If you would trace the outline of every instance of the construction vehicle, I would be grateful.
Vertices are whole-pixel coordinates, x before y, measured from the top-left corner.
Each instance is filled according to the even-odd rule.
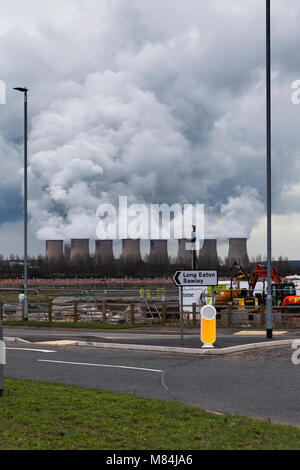
[[[296,291],[294,283],[290,282],[283,281],[276,268],[272,268],[271,271],[272,288],[272,292],[273,306],[282,306],[293,305],[298,303],[300,308],[300,297],[296,295]],[[266,296],[266,292],[265,286],[267,278],[268,273],[266,268],[261,266],[262,265],[257,264],[254,268],[249,284],[250,289],[250,293],[253,295],[254,290],[257,283],[261,279],[264,283],[264,288],[262,293],[260,294],[263,302],[265,302]]]
[[[230,289],[223,290],[216,295],[215,302],[216,306],[231,302],[245,308],[248,307],[256,307],[266,303],[266,291],[267,269],[259,264],[256,264],[251,276],[244,272],[240,266],[236,265],[237,273],[231,277],[231,284]],[[276,268],[272,268],[271,272],[272,286],[272,291],[273,307],[298,305],[295,309],[291,309],[289,313],[300,313],[300,296],[297,296],[295,286],[292,282],[283,281]],[[249,288],[240,289],[238,288],[233,288],[233,282],[235,278],[238,282],[242,279],[247,281]],[[263,281],[263,289],[259,292],[256,288],[258,281]],[[276,309],[276,311],[280,311],[280,309]]]

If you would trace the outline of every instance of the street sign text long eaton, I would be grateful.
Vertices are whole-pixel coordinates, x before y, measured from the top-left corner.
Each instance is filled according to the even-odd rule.
[[[173,278],[174,283],[178,286],[214,286],[218,285],[218,274],[216,270],[190,270],[188,271],[177,271]]]

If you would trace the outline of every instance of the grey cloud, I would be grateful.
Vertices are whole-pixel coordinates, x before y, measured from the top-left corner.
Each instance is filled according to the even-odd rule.
[[[196,0],[162,0],[159,4],[143,0],[75,1],[68,12],[69,1],[43,2],[43,9],[37,1],[28,0],[27,5],[32,7],[30,16],[24,12],[24,21],[14,20],[8,7],[2,12],[11,28],[5,28],[3,18],[0,22],[0,66],[5,80],[14,85],[21,80],[30,87],[30,214],[38,237],[95,236],[95,216],[98,203],[107,201],[116,202],[119,195],[130,195],[134,200],[152,203],[199,202],[206,204],[209,221],[208,233],[219,237],[249,235],[264,211],[265,191],[265,105],[264,50],[265,32],[264,7],[261,1],[215,0],[209,2]],[[297,210],[300,194],[296,189],[289,191],[284,188],[297,184],[300,174],[298,162],[299,135],[298,126],[300,107],[290,105],[291,83],[296,76],[299,63],[296,45],[300,38],[297,25],[300,9],[296,1],[281,0],[274,5],[274,78],[273,82],[274,192],[274,211],[280,214]],[[0,115],[1,135],[7,146],[13,149],[16,165],[21,163],[21,133],[20,100],[11,94],[7,112]],[[19,175],[11,178],[10,189],[20,187]],[[3,160],[8,159],[2,150]]]

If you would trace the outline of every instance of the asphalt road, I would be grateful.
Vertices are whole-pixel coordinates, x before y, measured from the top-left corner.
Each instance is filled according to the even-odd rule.
[[[37,342],[61,340],[70,340],[109,343],[131,344],[191,348],[201,348],[202,344],[200,338],[200,334],[191,329],[185,329],[183,342],[181,338],[179,329],[153,329],[119,330],[120,331],[104,330],[48,329],[14,328],[4,327],[4,336],[13,336],[21,338],[31,342]],[[239,334],[239,330],[218,329],[216,347],[223,348],[245,344],[262,342],[266,341],[265,331],[255,335],[247,335],[250,333],[256,333],[247,331],[245,336]],[[274,334],[274,341],[283,339],[300,338],[300,331],[295,329],[288,332],[284,331],[281,335]]]
[[[291,361],[292,349],[288,347],[279,347],[269,350],[260,350],[223,356],[186,358],[178,355],[174,356],[165,354],[106,350],[91,348],[65,347],[31,344],[7,343],[7,363],[5,367],[5,377],[39,380],[115,391],[147,397],[178,401],[216,412],[240,414],[300,426],[300,403],[299,392],[300,366],[293,365]]]

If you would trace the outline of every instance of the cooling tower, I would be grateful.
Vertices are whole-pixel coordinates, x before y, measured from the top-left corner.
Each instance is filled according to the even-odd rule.
[[[65,260],[67,263],[70,262],[71,246],[71,245],[72,244],[69,243],[65,244],[64,251],[64,256]]]
[[[217,251],[217,240],[213,239],[206,239],[204,242],[202,249],[200,250],[199,257],[200,268],[209,269],[217,269],[219,265],[219,263]]]
[[[96,262],[101,263],[107,263],[112,262],[114,258],[113,251],[113,241],[111,240],[96,240],[95,245],[95,254]]]
[[[139,262],[141,261],[140,240],[136,240],[128,239],[122,241],[122,251],[121,260],[123,263],[130,262]]]
[[[168,250],[168,241],[166,240],[151,240],[150,243],[150,251],[149,262],[155,264],[167,264],[169,263]]]
[[[63,243],[65,243],[61,240],[47,240],[46,243],[46,251],[45,258],[50,262],[58,262],[64,256],[63,249]]]
[[[242,266],[245,266],[249,264],[249,259],[247,251],[247,239],[245,238],[235,238],[233,239],[229,239],[229,243],[228,262],[232,266],[235,262]]]
[[[89,250],[89,239],[72,239],[71,242],[71,246],[70,261],[75,263],[77,259],[78,260],[88,261],[90,255]]]
[[[177,263],[188,265],[192,266],[192,253],[194,253],[190,250],[187,250],[186,245],[187,244],[191,244],[191,240],[189,239],[182,239],[178,241],[178,250]]]

